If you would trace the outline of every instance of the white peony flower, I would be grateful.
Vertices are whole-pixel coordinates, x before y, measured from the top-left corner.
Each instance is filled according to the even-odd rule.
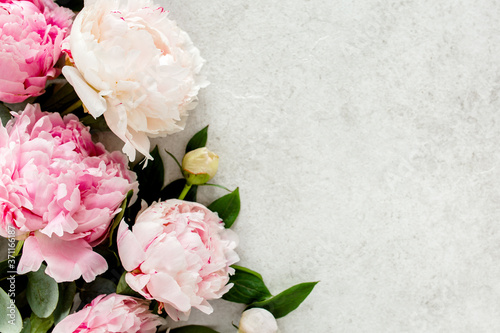
[[[204,184],[214,177],[217,172],[219,163],[219,156],[209,150],[205,146],[197,149],[190,151],[183,157],[182,164],[182,172],[187,181],[187,183],[197,185]]]
[[[90,113],[96,118],[103,115],[110,129],[125,143],[123,150],[131,160],[135,160],[135,149],[151,159],[149,137],[162,137],[179,131],[184,128],[188,112],[196,107],[198,90],[208,85],[208,81],[203,77],[198,75],[204,62],[188,35],[177,26],[175,21],[169,20],[164,9],[155,5],[149,0],[93,0],[85,2],[84,8],[76,17],[70,34],[64,47],[74,66],[65,66],[62,71]]]
[[[251,308],[251,309],[244,311],[240,319],[238,333],[274,333],[278,332],[278,328],[276,320],[273,315],[268,311],[262,308]]]

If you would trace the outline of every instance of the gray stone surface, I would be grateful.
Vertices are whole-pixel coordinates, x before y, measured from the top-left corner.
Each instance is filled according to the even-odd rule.
[[[243,210],[234,228],[241,236],[241,264],[261,272],[275,294],[296,282],[321,280],[315,291],[297,311],[278,321],[282,332],[490,332],[500,331],[500,194],[499,189],[500,89],[500,3],[496,1],[398,1],[282,0],[162,1],[180,26],[189,33],[207,61],[204,71],[212,84],[200,94],[200,104],[190,118],[186,131],[158,142],[180,155],[185,140],[206,124],[210,124],[209,147],[222,157],[216,182],[231,187],[240,186]],[[192,322],[213,323],[223,332],[234,332],[223,311],[229,311],[237,324],[240,309],[218,301],[215,316],[194,315]],[[217,190],[202,189],[206,202],[223,193]]]
[[[500,173],[499,166],[500,108],[500,3],[492,0],[477,1],[339,0],[231,0],[160,1],[182,28],[187,31],[207,61],[204,72],[212,83],[200,93],[200,105],[191,115],[185,132],[154,141],[180,157],[188,137],[210,123],[209,148],[220,154],[220,169],[213,182],[232,188],[240,186],[242,209],[234,228],[240,236],[240,264],[261,272],[273,294],[301,281],[321,281],[308,299],[295,312],[279,321],[281,332],[500,332]],[[230,322],[237,324],[243,307],[217,300],[211,317],[194,311],[190,323],[211,325],[223,333],[235,331]],[[221,189],[205,188],[199,190],[201,202],[208,203],[225,192]],[[164,153],[170,171],[169,180],[179,177],[173,164]]]

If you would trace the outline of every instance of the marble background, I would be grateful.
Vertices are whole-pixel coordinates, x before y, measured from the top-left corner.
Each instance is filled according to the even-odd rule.
[[[240,264],[259,271],[274,294],[303,281],[321,281],[309,297],[296,311],[278,321],[282,332],[500,332],[500,155],[498,145],[500,138],[500,2],[491,0],[362,0],[283,0],[274,2],[262,0],[159,0],[183,29],[187,31],[207,61],[203,71],[212,84],[200,93],[200,103],[189,119],[186,131],[154,142],[180,157],[187,139],[204,126],[210,124],[208,147],[220,155],[220,169],[213,182],[232,188],[240,187],[242,210],[234,228],[240,234]],[[224,333],[236,332],[230,322],[237,324],[243,307],[216,300],[214,315],[206,316],[194,310],[190,322],[209,325]],[[201,188],[199,199],[206,204],[226,193],[219,189]],[[171,181],[179,176],[172,161],[164,154]]]
[[[203,71],[212,84],[201,92],[199,106],[192,114],[184,132],[156,142],[180,156],[187,138],[210,123],[208,146],[221,156],[220,170],[214,181],[231,188],[240,187],[243,210],[234,228],[240,235],[241,264],[259,271],[275,294],[300,281],[321,281],[307,300],[293,313],[279,321],[281,332],[500,332],[500,154],[498,146],[500,139],[500,2],[469,0],[412,1],[408,0],[274,0],[173,0],[161,2],[183,29],[187,31],[207,61]],[[223,332],[235,332],[226,314],[227,310],[236,324],[242,309],[220,300],[212,317],[194,313],[191,322],[209,324]],[[201,198],[206,204],[225,192],[203,188]]]

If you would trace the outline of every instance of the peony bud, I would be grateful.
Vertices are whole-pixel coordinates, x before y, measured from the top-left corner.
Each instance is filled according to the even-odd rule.
[[[189,185],[200,185],[205,183],[214,177],[217,171],[219,162],[219,156],[204,147],[189,151],[184,157],[182,163],[183,174]]]
[[[272,314],[268,311],[262,308],[254,308],[244,311],[241,317],[239,325],[238,333],[274,333],[278,332],[278,328],[276,320]]]

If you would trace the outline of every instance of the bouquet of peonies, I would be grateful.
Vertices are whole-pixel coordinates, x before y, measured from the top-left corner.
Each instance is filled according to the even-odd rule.
[[[90,0],[83,3],[46,0],[0,0],[0,114],[2,122],[0,129],[0,235],[7,239],[6,260],[0,262],[0,332],[18,332],[216,332],[208,327],[190,325],[169,330],[167,318],[176,321],[187,320],[193,307],[209,315],[214,310],[208,301],[221,298],[248,306],[241,316],[238,332],[277,332],[276,320],[297,308],[313,289],[316,282],[300,283],[273,297],[258,272],[236,265],[238,237],[230,228],[238,216],[240,205],[238,188],[215,200],[207,207],[195,202],[198,187],[208,184],[218,170],[218,156],[206,148],[207,126],[195,134],[187,144],[181,163],[171,154],[182,176],[164,187],[164,163],[156,146],[151,150],[149,138],[165,136],[183,130],[189,112],[196,107],[198,91],[209,83],[200,73],[204,61],[187,34],[168,18],[165,10],[148,0]],[[104,144],[92,141],[92,132],[110,130],[124,143],[123,152],[106,150]],[[146,160],[132,166],[138,151]]]

